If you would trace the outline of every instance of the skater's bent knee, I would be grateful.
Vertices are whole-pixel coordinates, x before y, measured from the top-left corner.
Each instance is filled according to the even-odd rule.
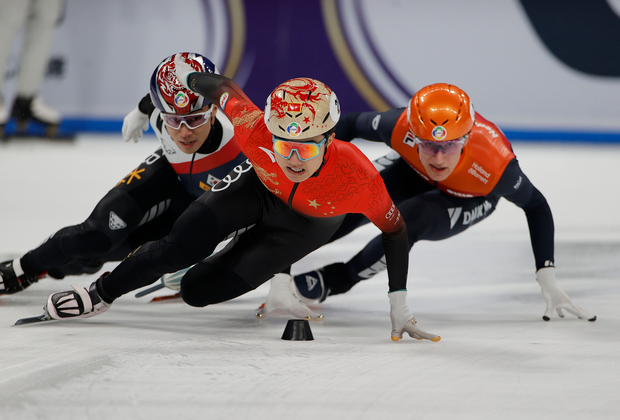
[[[254,288],[245,281],[245,280],[232,271],[225,267],[206,263],[200,263],[186,273],[181,282],[181,295],[184,301],[191,306],[202,307],[212,304],[223,302],[232,299],[248,292]]]

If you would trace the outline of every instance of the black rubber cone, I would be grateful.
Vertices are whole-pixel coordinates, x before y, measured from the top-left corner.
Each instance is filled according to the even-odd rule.
[[[314,339],[311,330],[308,320],[302,319],[292,319],[288,321],[282,337],[283,340],[309,341]]]

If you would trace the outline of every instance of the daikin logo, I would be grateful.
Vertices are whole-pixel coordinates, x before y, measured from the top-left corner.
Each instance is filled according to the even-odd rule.
[[[463,212],[463,225],[471,225],[475,223],[479,219],[484,218],[493,207],[491,203],[486,200],[484,203],[474,208],[470,211]]]
[[[450,229],[452,229],[455,225],[459,218],[462,212],[462,207],[457,207],[459,208],[449,208],[447,209],[449,214],[450,222]]]

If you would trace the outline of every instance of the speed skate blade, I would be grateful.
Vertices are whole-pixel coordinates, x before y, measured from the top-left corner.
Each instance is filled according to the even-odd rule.
[[[148,294],[152,293],[165,287],[163,283],[161,283],[137,293],[134,297],[139,298]]]
[[[51,316],[48,315],[50,314],[45,313],[43,314],[38,316],[25,318],[20,319],[15,322],[14,326],[16,326],[35,323],[52,320]]]

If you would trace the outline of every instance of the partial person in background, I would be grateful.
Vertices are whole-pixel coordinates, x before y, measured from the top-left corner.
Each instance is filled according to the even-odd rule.
[[[180,290],[183,300],[191,306],[202,307],[232,299],[256,288],[329,240],[349,212],[362,213],[383,232],[382,239],[387,264],[393,340],[397,341],[406,333],[415,338],[439,341],[441,337],[421,331],[406,302],[408,255],[406,228],[377,171],[369,160],[355,146],[334,139],[334,128],[340,116],[340,105],[334,92],[321,82],[306,78],[291,79],[277,87],[267,99],[264,113],[251,101],[234,81],[222,76],[197,70],[187,64],[184,55],[178,54],[175,63],[178,80],[189,89],[217,103],[234,125],[237,141],[249,161],[237,167],[223,180],[196,200],[178,219],[166,238],[142,245],[109,273],[105,273],[88,287],[76,286],[69,290],[52,294],[47,301],[43,318],[63,320],[78,317],[86,318],[106,312],[114,300],[131,291],[149,285],[166,273],[172,273],[195,264],[182,278]],[[225,250],[209,258],[217,245],[231,234],[243,229],[249,229],[234,239]]]
[[[97,272],[105,262],[122,260],[133,250],[145,242],[158,239],[166,235],[179,215],[184,212],[191,202],[215,185],[237,165],[246,160],[234,138],[234,131],[231,123],[218,108],[203,97],[183,87],[175,76],[173,55],[162,61],[153,72],[150,83],[150,93],[141,100],[138,106],[125,117],[122,131],[124,139],[138,141],[150,123],[162,145],[102,198],[86,221],[77,225],[66,227],[55,233],[41,245],[18,258],[0,264],[0,294],[16,293],[26,288],[46,274],[58,279],[68,275]],[[215,65],[199,54],[189,53],[186,60],[199,71],[218,73]]]
[[[46,125],[48,134],[53,136],[61,120],[61,114],[44,103],[39,94],[48,63],[48,58],[51,48],[54,30],[63,15],[66,5],[66,0],[0,0],[0,138],[4,133],[4,127],[11,117],[16,119],[20,131],[25,129],[25,125],[32,120]],[[3,95],[3,88],[8,61],[16,34],[23,28],[23,36],[17,73],[16,97],[13,102],[12,109]]]
[[[491,215],[501,197],[523,209],[528,223],[535,264],[536,276],[546,303],[543,319],[548,322],[555,310],[561,318],[564,310],[584,320],[595,321],[596,317],[573,304],[556,280],[554,257],[554,223],[550,208],[545,198],[522,171],[509,141],[498,127],[475,112],[469,97],[464,91],[453,85],[439,83],[424,87],[413,96],[407,107],[378,112],[345,114],[336,127],[336,137],[347,142],[356,138],[385,143],[396,152],[376,161],[382,166],[380,172],[389,192],[406,222],[410,249],[419,240],[439,241],[457,235]],[[339,262],[308,272],[294,276],[295,285],[306,302],[324,301],[327,296],[345,293],[362,280],[369,279],[386,268],[383,246],[378,236],[347,263]],[[362,215],[352,214],[347,216],[331,242],[342,237],[368,222]],[[266,306],[271,301],[279,302],[269,306],[286,309],[285,299],[270,291]]]

